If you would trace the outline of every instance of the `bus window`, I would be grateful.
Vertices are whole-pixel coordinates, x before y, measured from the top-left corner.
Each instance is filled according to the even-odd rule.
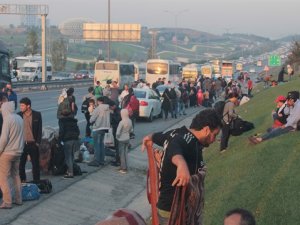
[[[162,63],[148,63],[147,66],[147,73],[151,74],[155,74],[166,75],[168,72],[168,64]]]
[[[128,65],[124,64],[126,65],[120,65],[120,74],[121,76],[128,75],[134,75],[134,65]]]

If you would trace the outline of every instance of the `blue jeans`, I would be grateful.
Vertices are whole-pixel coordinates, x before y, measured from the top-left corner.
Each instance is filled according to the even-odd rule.
[[[101,130],[97,130],[99,131],[93,131],[94,149],[95,160],[100,164],[103,164],[105,161],[105,156],[104,139],[105,131]]]
[[[294,129],[293,127],[289,126],[290,127],[280,128],[281,127],[273,129],[270,132],[263,135],[262,134],[262,139],[265,140],[276,137],[289,132]]]
[[[73,175],[73,168],[74,156],[74,152],[79,151],[79,144],[78,140],[69,140],[64,142],[64,146],[65,162],[68,168],[67,171],[69,173],[72,175]]]

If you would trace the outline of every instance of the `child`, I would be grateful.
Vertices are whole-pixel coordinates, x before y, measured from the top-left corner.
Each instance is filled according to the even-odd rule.
[[[127,160],[128,152],[128,148],[130,137],[130,133],[134,131],[133,130],[132,122],[129,117],[129,114],[127,109],[122,109],[121,112],[121,116],[122,120],[119,123],[116,134],[116,137],[119,142],[119,148],[120,160],[121,164],[120,167],[119,172],[124,174],[127,173],[127,169],[128,169],[127,165],[128,159]]]

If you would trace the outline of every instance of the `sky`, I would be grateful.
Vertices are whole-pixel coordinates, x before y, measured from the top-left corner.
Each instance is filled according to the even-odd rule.
[[[87,18],[99,23],[107,23],[108,19],[108,1],[110,1],[111,23],[138,23],[149,28],[173,27],[184,28],[190,28],[215,34],[232,33],[240,33],[253,34],[276,39],[286,36],[300,33],[300,15],[299,11],[300,7],[300,0],[31,0],[27,1],[21,0],[0,0],[0,4],[45,4],[49,5],[49,14],[47,18],[52,25],[57,25],[68,19],[75,18]],[[11,15],[0,15],[0,25],[20,24],[20,17]]]

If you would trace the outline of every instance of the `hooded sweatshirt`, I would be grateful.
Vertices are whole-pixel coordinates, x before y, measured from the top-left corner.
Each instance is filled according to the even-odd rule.
[[[107,104],[99,104],[94,110],[91,115],[90,122],[92,125],[93,123],[93,131],[104,130],[108,130],[110,127],[110,114],[109,105]]]
[[[14,102],[5,102],[4,104],[3,102],[1,109],[2,109],[3,123],[2,131],[0,139],[0,154],[2,153],[14,155],[21,155],[23,150],[24,144],[23,125],[23,121],[21,117],[13,112],[15,111],[14,106]]]
[[[128,110],[126,109],[122,109],[121,112],[121,116],[122,120],[120,121],[116,132],[116,136],[117,140],[122,141],[129,141],[130,137],[130,133],[134,131],[133,130],[132,122],[129,117]]]

